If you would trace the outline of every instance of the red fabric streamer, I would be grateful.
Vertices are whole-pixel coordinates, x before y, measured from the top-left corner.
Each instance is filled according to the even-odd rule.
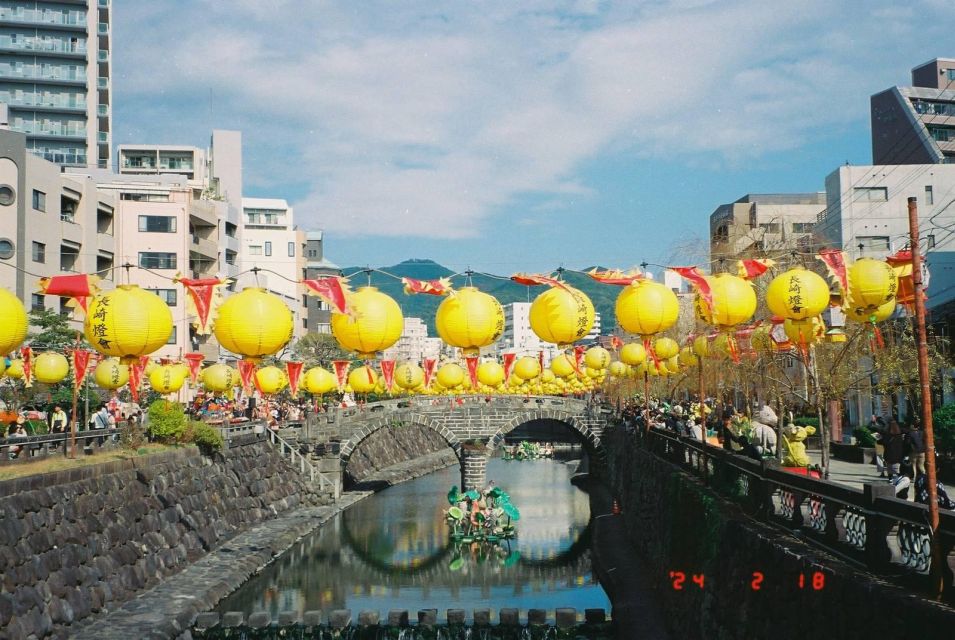
[[[502,357],[502,363],[504,371],[504,377],[505,381],[509,380],[510,374],[516,359],[516,354],[512,353],[505,353]]]
[[[612,350],[617,351],[625,344],[622,339],[616,336],[611,336],[610,341],[610,345]]]
[[[574,356],[573,361],[575,369],[578,374],[582,374],[581,366],[583,362],[586,347],[582,346],[576,346],[573,350],[573,354]]]
[[[72,275],[60,275],[40,279],[38,283],[40,291],[47,295],[57,295],[71,298],[85,313],[88,309],[89,298],[95,295],[97,290],[95,282],[99,278],[85,274],[76,274]]]
[[[896,301],[904,306],[910,313],[914,313],[914,303],[915,297],[912,270],[912,255],[910,249],[903,249],[892,255],[887,257],[886,261],[894,270],[898,279],[898,286],[896,296]],[[927,290],[929,276],[927,263],[923,261],[923,284]],[[923,300],[928,298],[923,288]]]
[[[217,289],[228,282],[224,279],[218,278],[193,279],[178,277],[175,280],[182,284],[190,302],[190,311],[194,312],[197,318],[195,323],[196,333],[200,335],[207,335],[211,332],[212,318],[213,312],[217,306]]]
[[[731,334],[727,334],[727,348],[732,359],[735,364],[740,364],[740,355],[738,345],[735,337]]]
[[[429,388],[435,373],[437,362],[436,358],[426,358],[423,360],[424,384],[425,388]]]
[[[342,284],[342,280],[337,277],[329,277],[320,279],[307,279],[302,281],[302,284],[312,293],[316,295],[326,302],[336,312],[340,314],[347,314],[348,310],[345,289]]]
[[[378,361],[381,369],[386,391],[391,391],[393,387],[394,377],[396,362],[397,361],[385,359]]]
[[[659,369],[660,361],[654,349],[652,340],[648,337],[643,337],[643,344],[645,351],[647,355],[652,361],[657,369]]]
[[[547,285],[552,286],[565,287],[564,284],[555,278],[538,274],[527,274],[519,273],[511,276],[510,279],[516,283],[528,286],[532,286]]]
[[[25,346],[20,349],[23,365],[25,387],[32,387],[32,348]]]
[[[465,359],[466,365],[472,388],[472,390],[476,391],[478,387],[477,369],[478,367],[478,356],[466,356]]]
[[[444,278],[431,280],[418,280],[402,276],[401,281],[404,286],[404,292],[407,294],[425,294],[438,296],[448,294],[451,290],[450,281]]]
[[[297,397],[297,393],[302,372],[304,363],[295,361],[286,361],[286,371],[289,382],[289,386],[292,397]]]
[[[538,356],[538,362],[542,373],[544,369],[544,353],[543,351],[539,351]]]
[[[885,343],[883,335],[880,329],[877,325],[873,324],[874,331],[875,343],[879,349],[885,349]]]
[[[696,267],[669,267],[670,270],[678,274],[691,283],[708,309],[712,309],[713,302],[712,295],[712,291],[709,283],[703,273]]]
[[[586,273],[589,277],[603,284],[608,284],[622,286],[627,286],[645,278],[643,274],[634,271],[624,272],[620,270],[610,270],[598,271],[596,268]]]
[[[822,261],[826,266],[831,278],[839,284],[841,295],[845,296],[848,291],[848,280],[846,262],[846,256],[843,251],[835,249],[826,249],[820,251],[816,257]]]
[[[141,386],[144,369],[144,365],[139,362],[129,365],[129,380],[128,382],[132,398],[134,402],[138,403],[139,395],[139,391]]]
[[[90,363],[90,352],[83,349],[71,349],[71,356],[74,372],[74,388],[79,389],[85,379]]]
[[[194,385],[197,381],[200,368],[205,358],[202,353],[195,352],[185,353],[183,357],[186,361],[188,367],[191,380]]]
[[[257,388],[258,387],[258,383],[254,376],[255,362],[244,359],[237,362],[241,381],[242,388],[245,395],[249,395],[254,381]]]
[[[351,362],[347,360],[334,360],[332,363],[337,381],[339,391],[343,390],[345,386],[347,377],[347,373],[350,366]]]
[[[737,275],[742,278],[748,280],[754,279],[765,273],[771,267],[775,265],[775,261],[768,259],[747,259],[737,261],[738,271]]]

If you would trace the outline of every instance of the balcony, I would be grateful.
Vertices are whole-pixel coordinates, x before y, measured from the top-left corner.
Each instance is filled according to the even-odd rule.
[[[85,31],[87,18],[86,13],[81,11],[70,11],[72,12],[34,10],[21,8],[16,9],[0,8],[0,24],[7,24],[19,26],[30,25],[42,26],[44,28],[74,31],[81,29]]]
[[[189,210],[190,218],[190,224],[194,227],[199,227],[218,228],[218,217],[214,205],[201,201],[191,201]]]
[[[38,82],[53,84],[62,84],[70,86],[86,86],[86,73],[55,69],[41,72],[32,67],[18,69],[9,65],[0,65],[0,74],[5,82],[24,82],[32,84]]]
[[[97,107],[97,115],[100,117],[107,117],[109,114],[109,105],[103,104],[99,104]]]
[[[12,123],[11,130],[18,131],[36,137],[65,138],[77,140],[85,140],[87,133],[86,129],[67,127],[48,126],[44,127],[33,122]]]
[[[97,28],[97,35],[104,36],[109,35],[109,23],[99,22]]]
[[[50,162],[63,165],[86,166],[87,162],[87,157],[85,152],[66,152],[36,149],[31,149],[30,152],[35,155],[41,157]]]
[[[32,94],[24,94],[22,98],[18,99],[8,97],[0,94],[0,102],[4,102],[11,107],[22,107],[37,110],[72,111],[79,113],[85,113],[87,105],[84,101],[68,100],[53,100]]]
[[[71,57],[85,57],[87,50],[86,44],[82,42],[70,42],[46,39],[32,38],[15,39],[9,36],[0,36],[0,50],[10,52],[35,52],[50,55],[61,55]]]
[[[204,238],[194,232],[191,237],[190,256],[190,260],[194,260],[197,255],[205,259],[218,260],[218,245],[216,241],[208,238]]]
[[[97,90],[108,90],[110,86],[109,77],[97,77]]]
[[[109,60],[109,55],[108,51],[104,50],[97,50],[97,62],[102,63],[107,63]]]
[[[100,131],[97,134],[97,142],[105,144],[109,142],[109,136],[108,132]]]

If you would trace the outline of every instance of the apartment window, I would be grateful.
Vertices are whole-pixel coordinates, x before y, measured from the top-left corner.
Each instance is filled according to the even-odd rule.
[[[874,251],[888,251],[890,247],[890,239],[886,236],[859,236],[857,240],[863,252]]]
[[[934,234],[929,234],[927,237],[927,249],[934,249],[936,246],[936,238]]]
[[[32,203],[33,209],[44,212],[46,211],[46,195],[44,192],[34,189],[32,193]]]
[[[162,299],[168,306],[173,307],[177,306],[177,289],[147,289]]]
[[[776,234],[780,233],[780,223],[761,223],[758,227],[766,233]]]
[[[173,326],[169,337],[166,344],[169,345],[173,345],[177,344],[177,327]]]
[[[121,200],[145,202],[169,202],[169,194],[156,194],[134,193],[121,193],[120,198]]]
[[[883,202],[888,200],[887,187],[857,187],[854,190],[856,200],[860,201],[879,202]]]
[[[236,256],[237,255],[235,251],[229,250],[227,249],[225,252],[225,262],[228,264],[233,265],[235,264]]]
[[[813,228],[813,223],[809,222],[793,222],[792,228],[794,233],[808,233],[812,232]]]
[[[249,255],[253,256],[257,256],[262,255],[262,245],[249,245],[248,249],[249,251]]]
[[[264,255],[267,256],[272,256],[272,244],[269,240],[264,243]]]
[[[139,215],[139,232],[146,232],[173,233],[177,231],[176,218],[172,216],[159,216]]]
[[[946,72],[946,76],[949,81],[955,81],[955,69],[947,69]]]
[[[288,257],[294,257],[295,255],[295,243],[293,242],[288,242]]]
[[[934,205],[934,199],[933,186],[927,185],[925,188],[925,205]]]
[[[139,265],[141,268],[162,269],[177,269],[177,257],[175,253],[153,252],[139,252]]]
[[[303,293],[302,298],[302,306],[307,308],[308,302],[308,295]]]
[[[35,293],[31,295],[31,311],[41,311],[45,309],[44,294]]]
[[[302,325],[303,329],[307,329],[308,328],[307,319],[308,318],[302,318]]]
[[[237,225],[230,222],[225,222],[225,235],[228,237],[235,238],[237,230]]]
[[[34,262],[41,263],[45,263],[45,244],[34,241],[32,243],[32,258]]]
[[[955,128],[941,127],[930,126],[926,128],[935,141],[942,142],[955,141]]]

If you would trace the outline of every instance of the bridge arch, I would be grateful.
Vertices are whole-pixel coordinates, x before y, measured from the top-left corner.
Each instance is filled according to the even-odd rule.
[[[519,412],[498,427],[497,431],[490,437],[487,443],[487,451],[489,455],[503,443],[506,435],[521,425],[538,420],[550,420],[562,423],[578,434],[582,438],[585,448],[595,463],[602,464],[605,460],[605,453],[600,435],[576,415],[557,409],[542,409],[540,410]]]
[[[404,414],[385,414],[380,417],[365,423],[353,433],[342,445],[340,455],[343,468],[360,444],[370,436],[384,428],[389,428],[409,426],[418,426],[428,428],[438,433],[455,453],[460,458],[461,441],[454,432],[438,419],[416,412]]]

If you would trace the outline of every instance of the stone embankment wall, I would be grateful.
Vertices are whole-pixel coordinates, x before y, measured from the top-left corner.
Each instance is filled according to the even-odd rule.
[[[320,504],[326,498],[311,489],[268,443],[249,435],[213,461],[192,448],[0,483],[0,638],[68,637],[72,623],[112,609],[184,567],[245,528],[297,507]]]
[[[373,433],[360,443],[349,459],[345,469],[345,484],[346,488],[369,478],[377,471],[433,453],[444,450],[451,452],[450,448],[442,436],[432,429],[418,425],[402,425],[391,428],[383,428]]]
[[[803,640],[809,635],[825,638],[870,640],[875,637],[916,638],[936,636],[939,629],[955,628],[955,611],[883,582],[785,533],[748,518],[738,507],[714,494],[693,477],[635,445],[633,437],[616,428],[605,433],[610,483],[621,503],[631,541],[650,569],[672,637],[700,639],[733,638],[763,638]],[[670,572],[683,572],[686,580],[675,590]],[[761,572],[763,579],[755,590],[753,572]],[[813,583],[814,572],[823,574],[822,582]],[[701,576],[702,587],[692,581],[693,575]],[[798,576],[805,576],[801,589]]]

